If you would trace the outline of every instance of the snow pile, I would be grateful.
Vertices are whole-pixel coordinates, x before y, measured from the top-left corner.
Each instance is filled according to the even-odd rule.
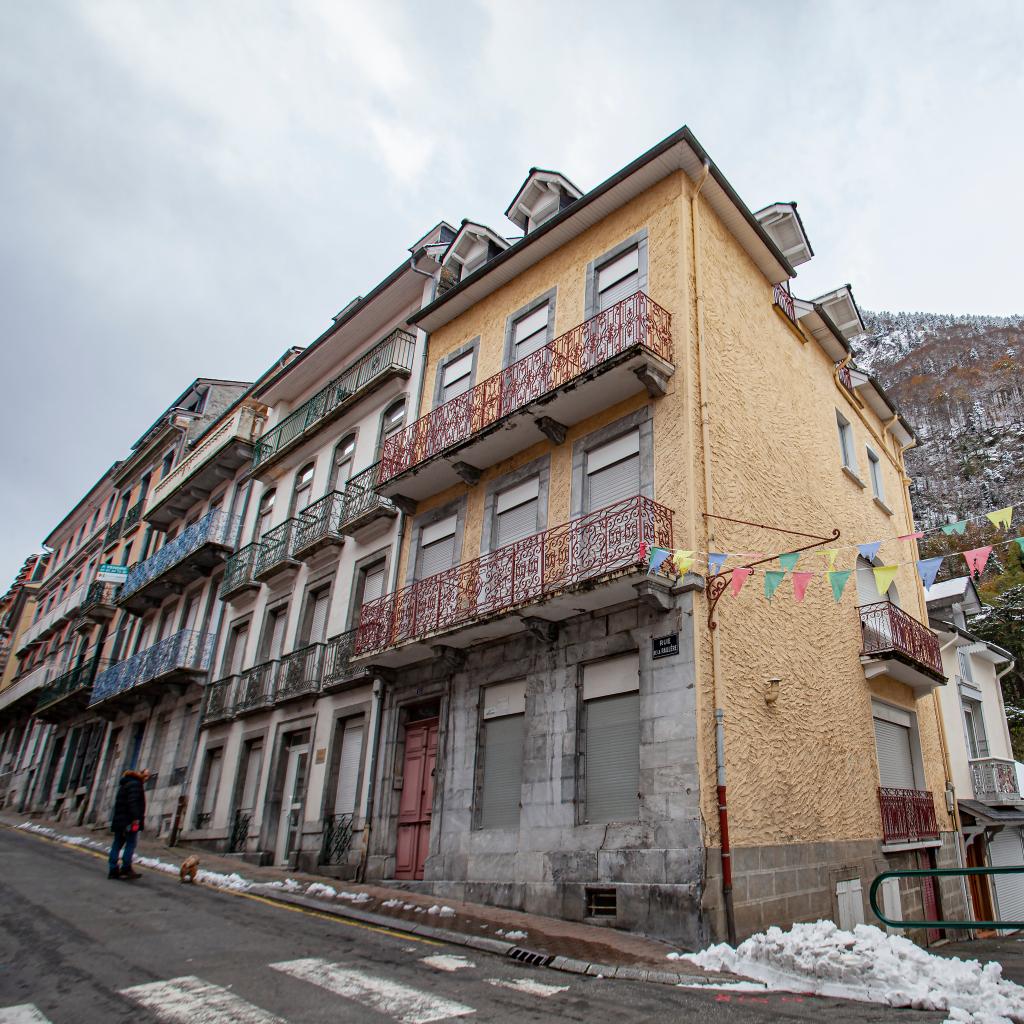
[[[330,898],[337,896],[336,890],[331,886],[321,883],[316,882],[309,885],[305,894],[312,897],[319,896]]]
[[[428,914],[433,915],[438,915],[442,917],[455,917],[456,913],[453,908],[447,906],[437,905],[432,905],[427,911]]]
[[[521,940],[527,938],[527,932],[516,930],[505,931],[498,929],[495,934],[503,937],[508,940],[515,941]]]
[[[934,956],[902,936],[889,935],[874,926],[857,925],[852,932],[842,930],[829,920],[794,925],[787,933],[775,926],[746,940],[735,949],[723,943],[698,953],[675,955],[706,970],[730,972],[763,981],[770,989],[796,991],[915,1009],[953,1011],[952,1021],[976,1024],[1004,1024],[1008,1022],[1024,1022],[1024,988],[1003,979],[999,963],[981,965],[978,961]]]
[[[383,902],[382,906],[386,908],[397,908],[402,906],[402,899],[390,899]]]
[[[356,893],[343,891],[338,893],[337,892],[337,897],[354,903],[365,903],[370,901],[372,897],[366,893]]]

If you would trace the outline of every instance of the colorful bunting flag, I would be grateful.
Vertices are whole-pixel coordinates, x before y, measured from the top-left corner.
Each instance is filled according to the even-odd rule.
[[[821,551],[821,553],[824,557],[829,570],[835,570],[835,565],[836,559],[839,553],[839,549],[826,549]]]
[[[882,540],[858,545],[858,551],[863,558],[869,562],[873,561],[882,544]]]
[[[709,570],[713,575],[718,575],[728,557],[728,554],[711,552],[708,554]]]
[[[655,574],[670,556],[672,551],[666,549],[656,547],[652,549],[648,574]]]
[[[796,552],[778,555],[778,561],[785,571],[792,571],[799,562],[800,554]]]
[[[909,534],[899,536],[897,539],[903,541],[922,539],[924,535],[923,531],[917,531]]]
[[[994,526],[998,528],[1009,529],[1012,520],[1013,506],[1008,506],[999,510],[987,513],[986,516]]]
[[[650,548],[649,544],[645,541],[641,540],[639,543],[638,551],[637,555],[638,561],[646,561]]]
[[[955,533],[961,535],[965,534],[967,523],[966,519],[961,521],[944,525],[942,527],[942,531],[947,535],[951,535]]]
[[[730,584],[731,593],[734,597],[738,595],[744,584],[753,572],[751,568],[740,567],[732,570],[732,576]]]
[[[840,601],[845,587],[853,570],[844,570],[842,571],[830,571],[826,573],[836,602]]]
[[[680,575],[684,575],[693,566],[695,559],[695,552],[691,550],[676,550],[673,556],[673,561],[677,570]]]
[[[930,588],[934,583],[938,571],[943,561],[943,556],[938,556],[930,558],[918,560],[917,565],[918,571],[923,585],[926,590]]]
[[[980,576],[984,569],[987,562],[988,558],[992,551],[992,544],[974,549],[964,551],[963,555],[967,563],[970,576]]]
[[[805,571],[792,572],[792,578],[794,597],[795,601],[798,603],[803,602],[807,587],[814,573]]]
[[[879,594],[883,595],[887,592],[893,581],[899,569],[899,565],[884,565],[873,568],[873,572],[877,589]]]
[[[785,572],[776,570],[767,570],[764,575],[764,594],[770,601],[785,577]]]
[[[1020,537],[1014,538],[1014,540],[1018,545],[1021,549],[1022,553],[1024,553],[1024,536]]]

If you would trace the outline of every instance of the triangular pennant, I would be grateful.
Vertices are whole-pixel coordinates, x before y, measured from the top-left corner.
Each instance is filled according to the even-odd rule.
[[[821,553],[824,557],[829,570],[834,570],[835,568],[836,559],[839,553],[839,549],[826,549],[821,551]]]
[[[841,599],[844,589],[852,573],[852,570],[845,570],[841,571],[830,571],[826,573],[833,593],[834,599],[837,602]]]
[[[948,524],[942,526],[942,531],[947,535],[951,535],[955,533],[961,535],[965,534],[967,523],[966,519],[957,522]]]
[[[695,552],[691,550],[678,550],[674,552],[673,559],[674,564],[680,575],[684,575],[693,566],[695,559]]]
[[[778,556],[778,561],[785,571],[792,571],[796,566],[799,561],[800,554],[796,552],[792,553],[782,554]]]
[[[792,578],[794,597],[795,601],[799,603],[803,601],[807,587],[814,573],[804,571],[792,572]]]
[[[992,551],[992,544],[974,549],[964,551],[963,555],[967,563],[970,576],[980,576],[984,569],[988,559]]]
[[[938,571],[943,561],[943,556],[938,556],[930,558],[918,560],[917,565],[918,571],[923,585],[926,590],[932,586],[935,580]]]
[[[877,591],[880,595],[884,595],[888,590],[892,583],[899,569],[899,565],[884,565],[873,568],[873,572]]]
[[[669,558],[671,554],[670,550],[656,547],[652,549],[648,573],[652,574],[656,573],[665,562]]]
[[[712,575],[718,575],[728,557],[728,554],[710,552],[708,556],[709,570]]]
[[[1009,506],[999,510],[987,513],[986,516],[994,526],[998,528],[1009,529],[1012,520],[1013,506]]]
[[[785,577],[785,572],[776,570],[767,570],[764,575],[764,592],[766,597],[770,600]]]
[[[1022,553],[1024,553],[1024,536],[1019,537],[1013,539],[1018,545],[1021,549]]]
[[[869,562],[873,561],[877,553],[881,546],[882,541],[876,541],[874,542],[858,545],[858,551],[863,558]]]
[[[917,531],[909,534],[899,536],[897,539],[903,541],[922,539],[924,535],[922,531]]]
[[[732,576],[730,584],[731,593],[734,597],[738,595],[747,579],[752,575],[753,570],[745,567],[732,569]]]

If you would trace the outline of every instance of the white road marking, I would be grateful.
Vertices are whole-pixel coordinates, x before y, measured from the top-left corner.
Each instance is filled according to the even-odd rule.
[[[5,1008],[0,1008],[0,1024],[52,1024],[33,1004],[22,1004]]]
[[[224,988],[204,981],[194,976],[185,976],[170,980],[144,984],[121,990],[121,994],[138,1003],[167,1024],[287,1024],[283,1019],[248,1002]]]
[[[486,983],[497,987],[501,987],[545,998],[569,990],[569,986],[560,986],[548,985],[529,979],[508,980],[494,978],[490,979],[484,979]]]
[[[271,968],[316,985],[333,993],[357,1002],[405,1024],[422,1024],[475,1013],[475,1009],[398,983],[386,980],[316,958],[307,958],[292,961],[269,964]]]
[[[475,963],[462,956],[454,955],[440,954],[421,958],[420,962],[437,969],[448,972],[453,972],[461,969],[477,967]]]

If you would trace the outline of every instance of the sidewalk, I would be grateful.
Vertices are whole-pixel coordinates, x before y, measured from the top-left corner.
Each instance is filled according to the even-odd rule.
[[[193,852],[200,857],[200,870],[224,876],[242,876],[236,883],[224,878],[206,880],[211,887],[251,892],[267,899],[365,923],[486,951],[563,971],[670,984],[721,984],[740,980],[733,975],[708,972],[686,962],[666,959],[673,946],[615,929],[562,920],[507,909],[449,899],[442,900],[396,887],[353,883],[246,863],[239,858],[179,847],[171,848],[142,834],[136,856],[157,859],[175,870]],[[23,824],[54,831],[45,837],[58,842],[63,837],[76,841],[76,845],[97,850],[110,846],[107,831],[72,826],[0,811],[0,825],[16,829]]]

